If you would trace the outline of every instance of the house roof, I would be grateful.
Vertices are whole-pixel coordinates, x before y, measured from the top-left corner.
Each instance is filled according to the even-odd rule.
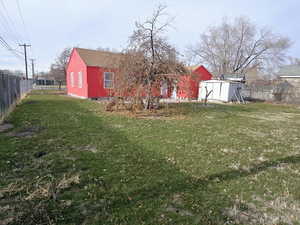
[[[282,77],[300,77],[300,65],[287,65],[282,67],[281,67],[278,73],[279,76]]]
[[[186,69],[192,72],[193,71],[199,68],[201,66],[197,65],[193,65],[195,66],[187,66]]]
[[[119,62],[122,55],[120,54],[122,53],[115,53],[106,51],[96,50],[87,49],[79,48],[75,48],[81,58],[85,63],[88,66],[92,66],[108,68],[115,68]]]

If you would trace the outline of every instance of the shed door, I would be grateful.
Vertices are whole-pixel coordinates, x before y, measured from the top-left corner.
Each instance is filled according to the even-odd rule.
[[[220,83],[212,83],[212,87],[211,89],[213,90],[212,95],[212,99],[217,100],[221,99],[220,98]]]

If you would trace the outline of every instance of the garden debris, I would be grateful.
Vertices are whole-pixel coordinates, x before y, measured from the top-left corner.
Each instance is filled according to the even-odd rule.
[[[13,128],[14,126],[12,124],[8,123],[3,123],[5,124],[0,124],[0,132],[6,132],[8,130]]]
[[[35,190],[26,197],[25,200],[30,200],[42,198],[47,198],[51,196],[52,196],[51,189],[52,186],[51,183],[48,183],[42,186],[43,185],[41,185],[36,188],[36,190]]]
[[[63,200],[57,201],[57,195],[63,190],[71,187],[71,186],[80,182],[79,174],[65,174],[62,178],[56,179],[51,175],[36,178],[31,184],[25,185],[19,182],[9,184],[6,188],[0,189],[0,193],[5,197],[10,195],[11,204],[6,203],[6,205],[0,205],[0,214],[1,218],[0,225],[17,224],[27,224],[25,225],[43,224],[48,225],[55,224],[58,214],[53,214],[49,209],[49,203],[56,205],[56,210],[61,210],[72,205],[72,200]]]
[[[58,181],[51,181],[42,185],[38,184],[40,183],[38,182],[36,189],[25,198],[25,200],[30,200],[44,198],[51,198],[56,199],[57,195],[61,190],[66,189],[70,187],[74,184],[76,184],[80,183],[80,178],[78,174],[74,174],[76,175],[68,176],[64,175],[62,179]],[[42,178],[41,178],[40,181],[44,179]]]
[[[63,177],[63,179],[61,179],[57,186],[57,189],[64,189],[68,188],[72,185],[74,184],[78,184],[80,183],[80,179],[79,174],[74,174],[76,175],[73,175],[69,177],[68,178],[65,174]]]
[[[24,186],[21,185],[17,182],[13,183],[12,183],[8,185],[8,186],[1,189],[0,190],[0,194],[1,198],[4,198],[6,194],[7,195],[14,195],[14,194],[24,190]]]

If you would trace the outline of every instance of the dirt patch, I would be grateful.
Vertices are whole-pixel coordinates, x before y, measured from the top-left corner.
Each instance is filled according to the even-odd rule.
[[[106,113],[120,115],[128,117],[140,119],[159,120],[182,120],[186,119],[186,116],[183,114],[179,112],[175,109],[169,108],[171,109],[161,109],[146,111],[137,111],[131,112],[133,111],[123,110],[110,112],[106,112]]]
[[[124,125],[120,124],[114,124],[110,126],[113,128],[115,128],[120,129],[126,127]]]
[[[170,212],[175,213],[181,216],[194,216],[194,215],[190,210],[186,209],[185,208],[183,202],[182,196],[179,194],[174,194],[172,197],[171,203],[167,205],[166,204],[165,210],[166,212]]]
[[[77,148],[79,147],[75,147],[75,150],[80,151],[85,151],[95,153],[99,152],[98,151],[98,150],[97,146],[93,145],[86,145],[88,146],[84,146]]]
[[[38,126],[30,126],[32,127],[28,127],[23,129],[19,131],[12,131],[8,133],[7,132],[7,136],[12,137],[16,137],[23,138],[21,137],[27,138],[31,138],[36,135],[36,134],[42,130],[42,128]]]
[[[160,120],[183,120],[187,117],[181,114],[162,113],[153,113],[149,112],[151,113],[143,113],[135,114],[134,117],[140,119]]]
[[[40,158],[46,155],[47,153],[43,151],[39,151],[39,152],[34,153],[34,157],[36,158]]]
[[[9,130],[14,128],[13,124],[7,123],[3,123],[5,124],[0,124],[0,133],[3,132],[5,132]]]
[[[269,113],[263,112],[265,113],[253,113],[249,114],[243,113],[239,115],[243,116],[248,117],[260,120],[269,121],[276,121],[280,122],[291,121],[295,121],[293,120],[296,116],[300,116],[300,114],[294,113],[288,113],[284,112],[276,113]]]
[[[28,101],[24,101],[23,104],[35,104],[39,102],[34,100],[30,100]]]
[[[233,206],[224,210],[224,214],[230,219],[232,223],[237,224],[248,224],[252,225],[262,224],[266,225],[283,224],[287,224],[291,225],[295,224],[300,221],[300,202],[293,199],[290,196],[278,197],[272,200],[263,199],[257,196],[253,196],[253,202],[251,203],[245,201],[237,198]]]
[[[245,134],[243,135],[247,135],[251,137],[257,138],[261,137],[260,138],[266,137],[268,134],[258,130],[251,129],[244,127],[246,128],[243,128],[239,129],[239,132]]]

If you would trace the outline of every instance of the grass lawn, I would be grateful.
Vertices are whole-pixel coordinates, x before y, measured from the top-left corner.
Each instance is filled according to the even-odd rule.
[[[264,103],[241,105],[211,105],[204,107],[197,103],[169,104],[170,115],[158,117],[152,116],[141,116],[137,118],[119,114],[104,112],[103,105],[93,101],[75,99],[48,91],[35,91],[24,100],[8,118],[7,122],[12,123],[14,128],[0,134],[0,224],[109,224],[148,225],[165,224],[295,224],[300,220],[300,108],[296,106],[273,105]]]

